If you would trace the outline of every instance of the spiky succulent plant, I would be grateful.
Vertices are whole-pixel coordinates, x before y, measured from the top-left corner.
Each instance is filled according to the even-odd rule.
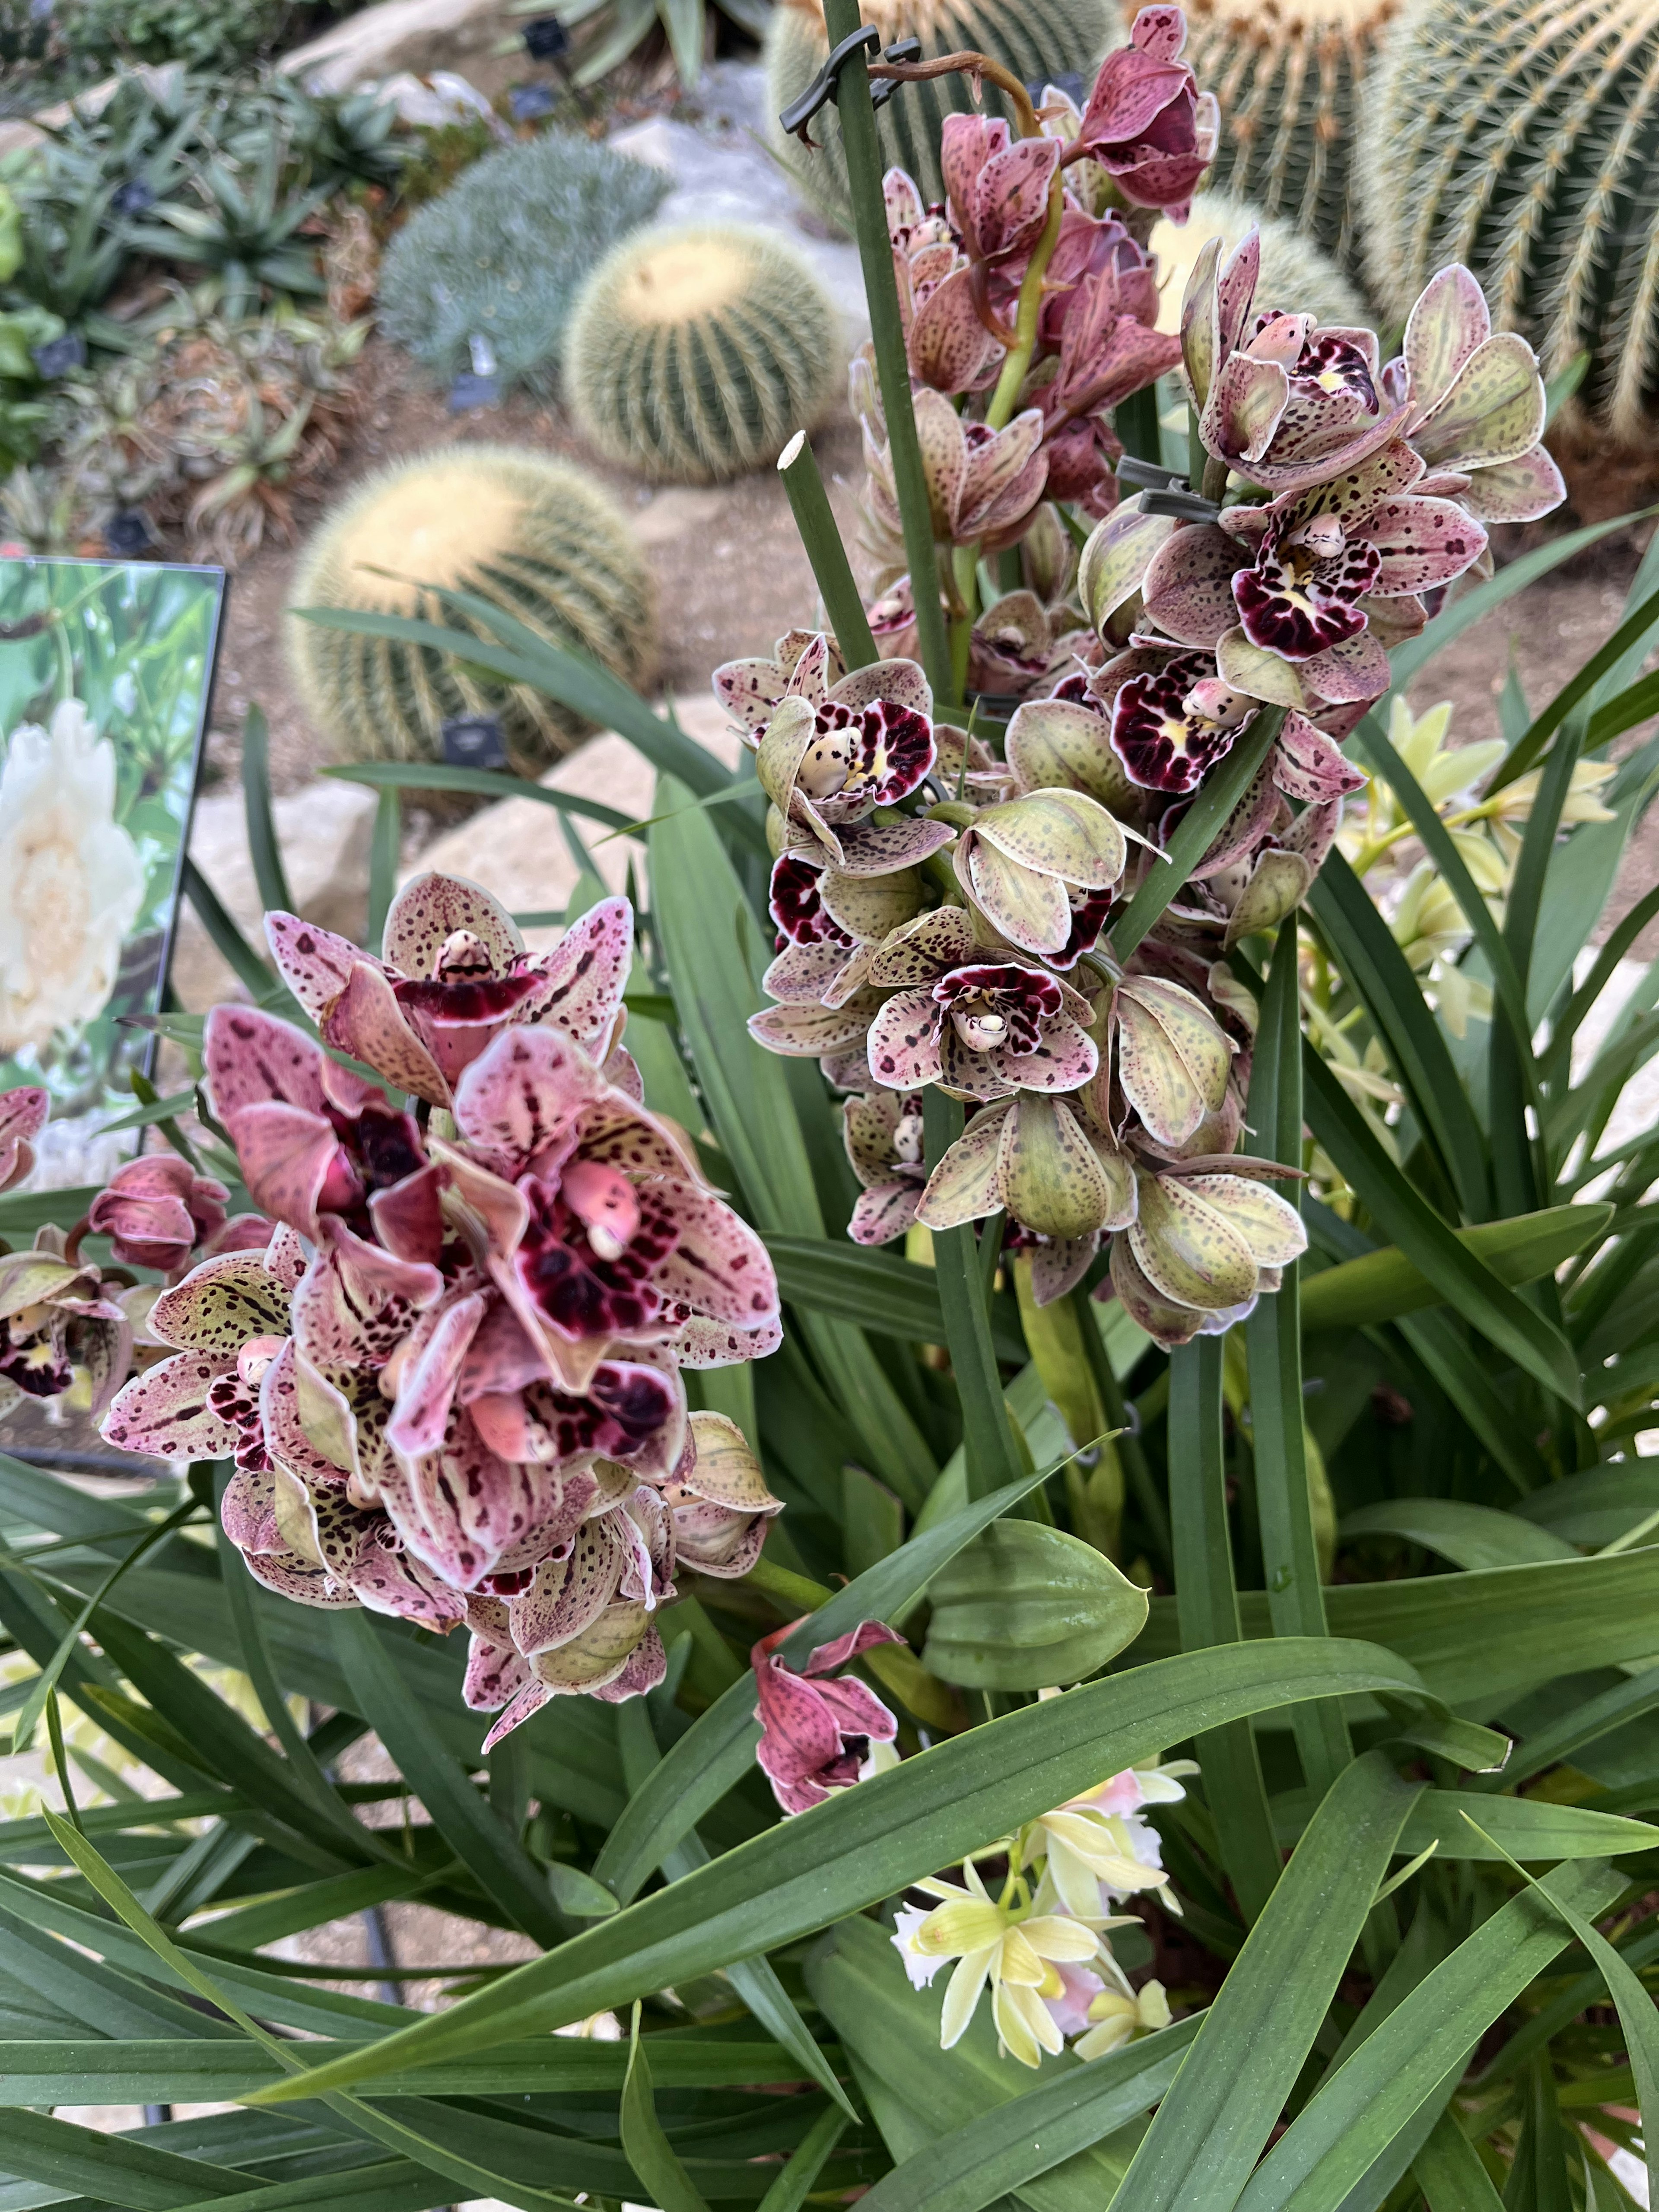
[[[1583,349],[1592,357],[1579,400],[1592,416],[1626,439],[1650,434],[1659,398],[1659,193],[1649,124],[1653,74],[1659,63],[1659,9],[1621,0],[1566,12],[1522,0],[1413,0],[1390,39],[1363,131],[1358,159],[1365,202],[1368,270],[1380,304],[1399,313],[1430,272],[1449,259],[1466,262],[1482,286],[1498,327],[1517,330],[1535,347],[1547,374],[1562,369]]]
[[[584,434],[604,457],[650,477],[691,483],[723,480],[773,460],[794,430],[816,425],[839,383],[842,358],[834,306],[805,257],[765,233],[740,226],[697,224],[625,240],[594,271],[577,300],[566,345],[566,394]]]
[[[579,468],[531,452],[481,444],[404,460],[369,478],[313,538],[297,568],[289,605],[402,614],[435,611],[422,585],[466,589],[486,598],[553,643],[579,646],[616,672],[637,682],[655,659],[650,572],[606,494]],[[322,730],[348,757],[410,759],[438,757],[445,720],[477,714],[499,716],[513,766],[534,775],[564,750],[582,724],[527,686],[496,684],[482,671],[416,645],[329,629],[291,617],[287,628],[291,667],[303,701]]]
[[[880,30],[884,44],[914,34],[921,40],[924,59],[956,51],[976,49],[1006,64],[1024,83],[1038,85],[1069,76],[1089,77],[1121,27],[1112,0],[872,0],[864,16]],[[816,145],[810,149],[777,129],[775,115],[808,84],[827,53],[827,37],[820,0],[778,0],[765,41],[768,103],[774,149],[819,207],[844,228],[851,228],[845,161],[834,110],[823,111],[811,127]],[[915,179],[929,203],[945,197],[938,157],[944,116],[971,109],[971,99],[962,78],[944,77],[908,85],[880,112],[879,133],[884,166],[898,166]],[[987,83],[982,110],[996,117],[1008,114],[1006,100]]]

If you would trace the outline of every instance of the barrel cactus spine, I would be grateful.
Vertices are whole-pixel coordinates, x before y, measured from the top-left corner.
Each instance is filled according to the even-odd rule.
[[[1496,325],[1527,337],[1551,375],[1588,350],[1591,363],[1576,404],[1591,422],[1624,441],[1649,442],[1659,409],[1659,161],[1652,149],[1659,113],[1659,7],[1651,0],[1594,0],[1563,9],[1520,0],[1412,0],[1391,36],[1369,104],[1358,154],[1371,285],[1384,308],[1401,313],[1428,273],[1449,260],[1467,263],[1485,290]]]
[[[689,483],[721,481],[773,461],[795,429],[815,428],[842,383],[844,358],[835,306],[804,256],[764,231],[736,225],[695,225],[647,233],[623,243],[592,273],[578,299],[568,338],[565,364],[566,396],[584,436],[604,458],[651,478]]]
[[[649,568],[607,493],[580,469],[533,452],[485,444],[460,446],[400,461],[372,476],[325,519],[301,556],[290,591],[285,641],[297,691],[315,723],[347,758],[406,760],[441,759],[444,721],[477,714],[498,718],[513,769],[538,775],[586,731],[580,720],[527,685],[508,684],[454,656],[400,640],[328,628],[298,617],[307,607],[422,617],[459,629],[468,618],[444,608],[423,586],[465,590],[486,599],[555,645],[579,647],[633,684],[647,678],[654,663],[654,601]]]
[[[1192,0],[1187,9],[1191,30],[1187,55],[1202,87],[1214,93],[1222,112],[1222,134],[1210,182],[1290,222],[1346,264],[1356,263],[1360,245],[1352,201],[1352,161],[1367,74],[1399,0]]]
[[[1088,79],[1121,27],[1115,0],[869,0],[863,16],[880,31],[884,45],[912,34],[921,40],[924,59],[969,48],[983,52],[1003,62],[1028,86],[1074,74]],[[824,214],[848,232],[852,228],[844,160],[835,111],[827,107],[813,120],[811,149],[781,131],[775,117],[809,83],[827,54],[828,42],[820,0],[775,0],[765,41],[768,106],[772,145],[798,182]],[[960,77],[906,84],[879,113],[879,134],[884,166],[900,166],[915,179],[929,203],[945,198],[937,156],[945,115],[973,109],[972,94]],[[988,82],[981,112],[1006,116],[1010,112],[1001,95]]]
[[[1187,282],[1206,242],[1218,236],[1224,241],[1224,256],[1231,254],[1255,225],[1260,235],[1261,275],[1256,295],[1265,307],[1284,307],[1290,301],[1327,326],[1364,325],[1369,317],[1358,291],[1329,253],[1285,221],[1231,193],[1208,190],[1195,196],[1189,221],[1182,227],[1161,218],[1153,229],[1149,246],[1157,258],[1160,285],[1158,327],[1177,332]]]

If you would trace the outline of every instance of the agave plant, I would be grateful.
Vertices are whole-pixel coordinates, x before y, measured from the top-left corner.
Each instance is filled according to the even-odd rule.
[[[0,1387],[97,1407],[106,1440],[169,1470],[116,1500],[0,1457],[15,1747],[45,1730],[55,1800],[0,1828],[6,2171],[92,2202],[634,2203],[951,2208],[1626,2206],[1653,2107],[1659,1491],[1637,1440],[1656,1426],[1651,1129],[1611,1124],[1659,1042],[1646,979],[1607,1018],[1656,891],[1593,940],[1659,775],[1650,714],[1659,560],[1645,559],[1615,635],[1540,708],[1509,690],[1502,749],[1455,748],[1402,697],[1437,652],[1599,533],[1577,531],[1486,574],[1486,522],[1551,496],[1536,366],[1451,270],[1420,301],[1397,356],[1253,293],[1250,252],[1199,258],[1182,340],[1197,479],[1085,520],[1020,482],[1033,459],[912,373],[898,282],[871,300],[882,432],[871,486],[946,611],[957,549],[982,600],[1015,549],[1039,606],[1078,592],[1072,647],[1003,724],[963,699],[944,620],[883,660],[807,453],[781,462],[830,619],[719,672],[749,754],[733,774],[614,678],[453,592],[452,651],[608,722],[659,772],[651,823],[546,788],[578,853],[582,823],[646,833],[633,910],[586,869],[550,954],[478,887],[428,876],[393,894],[402,789],[526,790],[482,771],[401,763],[343,769],[381,791],[366,948],[291,914],[253,723],[244,773],[266,951],[193,890],[246,993],[206,1018],[161,1017],[200,1082],[134,1115],[167,1139],[97,1191],[0,1199]],[[283,1942],[350,1911],[410,1902],[515,1934],[532,1954],[501,1973],[453,1965],[442,2008],[344,1996]],[[1141,185],[1196,106],[1171,9],[1153,10],[1079,113],[1118,123],[1079,158]],[[1049,257],[996,259],[990,192],[944,211],[933,275],[982,269],[1036,335]],[[840,98],[868,267],[893,265],[865,75],[855,64]],[[0,1101],[0,1180],[26,1174],[45,1101],[25,1090]],[[72,2113],[117,2100],[235,2108],[100,2135]],[[1042,174],[1055,243],[1067,209],[1040,129],[987,155]],[[372,1730],[398,1778],[343,1783],[342,1754]],[[1074,580],[1047,534],[1069,517],[1085,540]],[[359,1817],[376,1796],[404,1799],[401,1826]]]

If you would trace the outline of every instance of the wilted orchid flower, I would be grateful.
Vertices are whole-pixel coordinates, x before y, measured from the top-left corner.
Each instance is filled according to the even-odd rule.
[[[35,1086],[24,1086],[0,1093],[0,1193],[26,1179],[34,1164],[33,1141],[48,1120],[50,1100],[48,1091]]]
[[[958,1096],[985,1101],[1021,1090],[1074,1091],[1094,1073],[1097,1054],[1086,1030],[1092,1014],[1089,1001],[1060,979],[978,941],[963,908],[944,906],[896,929],[874,956],[870,972],[875,984],[893,988],[870,1028],[867,1048],[870,1073],[876,1084],[905,1092],[937,1082]]]
[[[776,1650],[795,1625],[778,1630],[756,1644],[752,1654],[762,1730],[757,1758],[785,1813],[797,1814],[824,1801],[831,1789],[850,1785],[860,1778],[860,1768],[871,1742],[890,1742],[897,1732],[895,1717],[867,1686],[855,1677],[834,1673],[864,1651],[880,1644],[902,1643],[903,1639],[880,1621],[865,1621],[852,1632],[813,1650],[799,1672],[789,1668]]]
[[[182,1267],[194,1247],[208,1243],[226,1224],[227,1188],[217,1181],[200,1176],[180,1157],[171,1153],[147,1155],[123,1164],[93,1201],[88,1216],[90,1232],[111,1237],[112,1256],[118,1264],[149,1268],[169,1275]]]
[[[426,873],[404,887],[386,915],[384,961],[368,956],[345,939],[280,911],[266,916],[266,933],[278,968],[301,1005],[317,1021],[325,1042],[368,1065],[396,1086],[447,1109],[461,1073],[508,1026],[553,1021],[601,1063],[618,1032],[621,999],[632,957],[632,914],[624,898],[607,898],[582,916],[550,953],[527,954],[516,925],[492,896],[464,879]]]
[[[763,1549],[768,1521],[784,1509],[768,1488],[759,1462],[739,1427],[723,1414],[699,1410],[690,1416],[687,1446],[663,1495],[672,1516],[678,1559],[696,1571],[720,1579],[735,1579],[748,1573]]]
[[[962,238],[942,207],[927,209],[915,182],[902,169],[894,167],[884,178],[884,197],[910,371],[916,381],[947,393],[978,390],[995,379],[1006,349],[981,320],[975,303],[973,272]]]
[[[68,1255],[64,1233],[49,1225],[38,1231],[32,1249],[0,1255],[0,1416],[13,1411],[26,1396],[46,1401],[65,1398],[74,1390],[91,1415],[99,1413],[126,1376],[133,1335],[124,1309],[104,1293],[96,1266]]]

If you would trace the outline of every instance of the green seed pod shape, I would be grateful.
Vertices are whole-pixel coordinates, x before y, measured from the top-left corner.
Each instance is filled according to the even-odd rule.
[[[1195,196],[1188,223],[1180,227],[1161,218],[1153,229],[1149,245],[1158,258],[1160,287],[1159,328],[1173,333],[1179,331],[1181,308],[1187,282],[1200,252],[1209,239],[1219,236],[1228,254],[1241,242],[1254,222],[1261,237],[1261,276],[1255,296],[1261,307],[1314,314],[1322,325],[1364,325],[1370,319],[1358,291],[1328,252],[1294,228],[1230,193],[1206,191]]]
[[[443,722],[456,716],[499,717],[514,770],[535,776],[567,750],[588,726],[543,694],[423,646],[329,628],[299,619],[295,610],[319,607],[421,617],[489,637],[483,623],[445,610],[421,585],[472,592],[556,646],[580,647],[632,684],[647,676],[654,660],[654,605],[650,570],[608,495],[585,471],[535,453],[493,445],[462,445],[400,462],[368,478],[327,518],[303,552],[291,587],[285,631],[291,670],[301,699],[318,727],[350,759],[441,760]]]
[[[604,458],[653,479],[698,483],[730,478],[773,460],[795,430],[815,427],[842,382],[845,358],[835,306],[805,257],[767,233],[744,227],[708,225],[651,231],[619,245],[592,273],[578,298],[568,337],[565,367],[566,396],[584,435]]]
[[[1089,83],[1106,49],[1126,35],[1115,0],[868,0],[862,20],[878,27],[884,46],[911,34],[921,39],[924,59],[966,49],[978,50],[1006,64],[1024,83],[1039,86],[1072,71]],[[793,176],[826,216],[849,233],[852,228],[845,162],[836,109],[827,105],[811,124],[812,149],[780,130],[776,116],[808,86],[829,52],[820,0],[776,0],[767,33],[765,52],[769,125],[772,144]],[[901,166],[916,180],[927,203],[945,197],[938,160],[942,124],[948,112],[976,112],[970,86],[961,76],[902,85],[878,116],[883,167]],[[987,82],[981,112],[1006,117],[1011,111],[994,87]]]
[[[1534,344],[1547,377],[1588,349],[1592,361],[1578,400],[1589,415],[1623,439],[1651,441],[1659,398],[1659,6],[1652,0],[1591,0],[1546,8],[1535,0],[1413,0],[1389,42],[1360,144],[1368,264],[1378,302],[1396,317],[1405,315],[1429,276],[1446,262],[1465,262],[1484,289],[1496,327],[1517,330]]]
[[[1290,223],[1349,266],[1357,259],[1359,242],[1352,194],[1352,161],[1364,100],[1364,80],[1399,0],[1192,0],[1187,9],[1191,31],[1186,53],[1200,88],[1215,94],[1222,112],[1221,138],[1209,181]]]

